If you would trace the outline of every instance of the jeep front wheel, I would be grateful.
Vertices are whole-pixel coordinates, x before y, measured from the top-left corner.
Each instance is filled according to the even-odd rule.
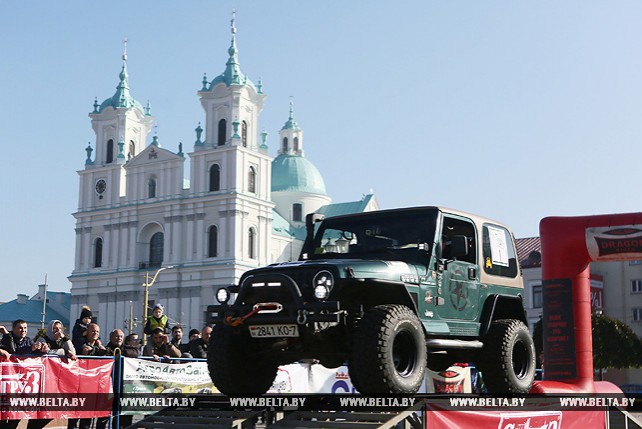
[[[484,382],[490,393],[504,393],[525,394],[529,392],[533,383],[535,372],[535,350],[533,341],[527,327],[520,320],[510,319],[493,321],[484,342],[482,357],[483,361],[478,365],[482,370]]]
[[[408,307],[401,305],[381,305],[369,309],[360,321],[354,335],[353,349],[349,365],[349,371],[352,382],[358,391],[365,394],[411,394],[417,392],[423,382],[426,365],[426,348],[423,328],[418,318]]]
[[[251,347],[251,339],[247,333],[237,332],[227,326],[216,324],[213,329],[208,347],[208,367],[213,384],[222,393],[229,396],[248,394],[260,395],[268,391],[277,375],[278,367],[276,361],[269,356],[257,356],[255,347]]]

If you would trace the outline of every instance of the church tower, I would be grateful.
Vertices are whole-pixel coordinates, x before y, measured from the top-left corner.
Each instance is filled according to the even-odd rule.
[[[87,156],[84,169],[79,171],[80,184],[76,234],[77,239],[75,271],[85,271],[96,266],[101,267],[103,263],[102,249],[104,238],[100,234],[92,233],[90,224],[92,217],[89,213],[119,205],[126,191],[126,177],[125,164],[143,150],[153,122],[149,106],[144,108],[130,93],[127,68],[127,49],[126,40],[122,58],[122,66],[115,94],[99,104],[95,99],[93,109],[89,115],[93,129],[96,135],[94,148],[89,144],[86,149]]]
[[[125,192],[124,164],[143,150],[153,122],[150,112],[149,104],[145,109],[130,93],[127,68],[127,51],[125,46],[122,58],[123,63],[115,93],[112,97],[106,99],[100,104],[95,100],[94,109],[89,115],[92,121],[92,127],[96,135],[95,150],[90,144],[87,148],[87,158],[85,164],[85,170],[80,172],[81,178],[81,185],[79,206],[80,210],[98,207],[103,207],[117,203],[119,199]]]
[[[304,156],[303,143],[303,132],[294,118],[294,103],[290,101],[289,117],[279,132],[280,144],[277,157],[272,161],[272,199],[276,205],[275,210],[295,228],[303,228],[305,221],[305,216],[309,213],[315,212],[323,206],[330,204],[331,198],[327,195],[324,180],[317,168]]]
[[[271,174],[271,159],[267,153],[267,146],[258,140],[258,120],[266,97],[263,93],[261,82],[256,85],[241,71],[237,50],[235,21],[234,16],[231,21],[231,40],[225,70],[210,82],[204,76],[202,89],[197,92],[205,113],[205,137],[201,141],[202,131],[199,123],[194,150],[190,155],[192,161],[191,180],[191,190],[195,197],[207,197],[210,205],[215,205],[206,215],[209,228],[216,232],[219,238],[216,253],[219,258],[231,259],[244,266],[257,266],[268,262],[270,253],[268,248],[272,229]]]

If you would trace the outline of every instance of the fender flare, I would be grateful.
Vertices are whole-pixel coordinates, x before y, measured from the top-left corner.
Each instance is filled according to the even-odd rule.
[[[515,296],[495,294],[491,294],[487,298],[484,304],[480,319],[480,327],[479,336],[483,337],[487,334],[491,324],[494,320],[505,319],[516,319],[521,321],[528,326],[526,314],[521,296]]]

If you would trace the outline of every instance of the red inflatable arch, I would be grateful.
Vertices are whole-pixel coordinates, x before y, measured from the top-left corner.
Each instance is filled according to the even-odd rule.
[[[610,382],[594,382],[591,321],[590,284],[589,264],[593,261],[617,261],[642,259],[642,213],[621,214],[574,217],[547,217],[540,222],[540,231],[542,252],[543,309],[544,354],[545,380],[534,384],[531,393],[588,393],[601,392],[608,393],[621,391]]]

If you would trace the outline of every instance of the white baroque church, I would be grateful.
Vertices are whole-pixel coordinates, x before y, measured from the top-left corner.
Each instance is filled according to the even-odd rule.
[[[184,154],[181,144],[176,153],[161,147],[157,135],[147,142],[154,122],[149,105],[145,107],[132,96],[128,82],[126,48],[116,93],[98,105],[97,99],[89,116],[96,136],[94,146],[88,145],[84,168],[79,171],[80,181],[78,210],[74,215],[76,222],[75,267],[70,277],[72,300],[70,322],[77,318],[83,305],[89,305],[105,333],[117,327],[128,331],[127,322],[133,316],[139,320],[134,332],[141,332],[146,275],[153,276],[160,267],[173,267],[162,271],[148,291],[147,309],[161,302],[172,324],[179,323],[188,328],[200,328],[204,325],[206,306],[215,302],[215,292],[219,287],[235,284],[246,270],[272,263],[297,259],[305,236],[305,214],[315,212],[333,215],[374,210],[379,207],[371,192],[357,201],[332,205],[319,170],[303,155],[303,132],[295,120],[291,102],[288,118],[279,133],[278,155],[274,159],[268,155],[265,132],[259,134],[259,117],[265,98],[260,79],[256,85],[242,72],[238,60],[235,26],[232,19],[232,36],[224,71],[211,81],[204,77],[202,87],[197,93],[205,113],[204,130],[199,124],[191,153]],[[190,179],[184,180],[186,155],[190,163]]]

